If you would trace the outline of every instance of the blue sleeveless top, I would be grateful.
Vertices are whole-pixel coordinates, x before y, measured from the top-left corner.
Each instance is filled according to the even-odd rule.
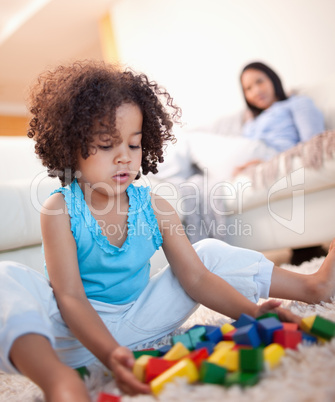
[[[109,243],[107,237],[103,235],[97,220],[93,217],[84,199],[83,193],[75,179],[69,186],[59,188],[52,193],[61,192],[64,196],[71,222],[71,230],[76,242],[79,268],[81,277],[87,297],[99,301],[111,304],[126,304],[137,299],[149,281],[150,269],[150,258],[161,245],[163,241],[154,212],[152,208],[149,187],[137,187],[131,184],[127,189],[129,201],[127,237],[124,243],[120,248]]]

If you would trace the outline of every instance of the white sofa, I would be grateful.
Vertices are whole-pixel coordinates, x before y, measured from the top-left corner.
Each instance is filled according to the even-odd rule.
[[[335,132],[328,132],[275,158],[236,178],[225,190],[235,191],[235,197],[225,193],[220,193],[225,199],[225,208],[228,213],[225,217],[225,240],[231,244],[263,251],[285,248],[299,248],[313,246],[328,242],[335,236]],[[34,141],[24,137],[0,137],[0,261],[11,259],[25,264],[43,272],[43,256],[41,250],[41,237],[39,219],[39,213],[42,203],[55,188],[59,187],[59,180],[48,178],[45,169],[34,154]],[[311,97],[324,113],[328,130],[335,129],[335,76],[319,85],[303,92]],[[148,178],[143,178],[141,182],[145,184],[149,181],[155,191],[168,198],[171,203],[178,207],[178,194],[171,192],[171,188],[152,175]],[[224,118],[213,129],[213,142],[220,141],[220,134],[231,133],[236,129],[237,119]],[[205,153],[206,145],[201,147],[201,137],[198,157],[204,164],[219,163]],[[152,260],[153,270],[166,264],[161,250]],[[174,165],[165,165],[173,171],[168,172],[171,176],[176,175],[185,155],[181,155],[181,159]],[[310,160],[309,156],[311,152],[318,156],[318,160]],[[179,146],[183,147],[183,141],[179,141]],[[206,134],[206,144],[209,138]],[[190,151],[184,147],[184,152]],[[315,146],[320,148],[315,152]],[[243,187],[243,192],[237,192]]]

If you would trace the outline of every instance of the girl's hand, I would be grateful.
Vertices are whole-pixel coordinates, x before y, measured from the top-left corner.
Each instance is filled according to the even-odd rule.
[[[151,393],[150,386],[139,381],[135,376],[132,371],[135,361],[133,354],[129,349],[125,347],[120,346],[113,350],[109,359],[109,367],[112,371],[114,375],[116,383],[120,390],[125,393],[129,395],[146,394]]]
[[[256,307],[257,308],[256,313],[256,317],[260,316],[268,312],[272,312],[278,314],[279,319],[284,322],[290,322],[297,323],[299,326],[301,322],[301,317],[298,316],[291,312],[290,310],[283,308],[280,307],[281,303],[281,301],[273,300],[269,300]]]

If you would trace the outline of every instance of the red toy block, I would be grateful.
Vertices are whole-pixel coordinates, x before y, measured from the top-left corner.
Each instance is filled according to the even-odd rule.
[[[296,331],[300,328],[299,327],[297,323],[286,322],[282,322],[283,328],[284,330],[291,331]]]
[[[145,383],[148,383],[178,362],[179,361],[171,361],[153,357],[149,360],[146,368],[145,379]]]
[[[205,347],[200,349],[192,351],[189,355],[186,356],[186,358],[188,358],[194,362],[198,369],[199,369],[203,361],[207,359],[209,356],[209,354],[207,348],[206,349]]]
[[[100,392],[98,397],[97,402],[121,402],[121,397],[116,395],[109,394],[102,392]]]
[[[278,330],[274,332],[273,337],[273,343],[277,343],[283,346],[284,348],[297,349],[298,344],[301,343],[302,339],[302,332],[300,331],[295,331],[287,330],[281,329],[283,330]]]

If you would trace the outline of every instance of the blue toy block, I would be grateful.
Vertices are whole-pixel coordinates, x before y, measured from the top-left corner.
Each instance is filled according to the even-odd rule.
[[[172,347],[172,345],[168,344],[166,345],[165,345],[159,348],[158,350],[160,351],[161,355],[163,355],[167,353]]]
[[[208,352],[208,353],[210,356],[213,352],[216,345],[216,343],[209,341],[201,341],[203,342],[199,342],[195,345],[195,349],[197,350],[202,348],[206,348]]]
[[[223,340],[223,335],[221,331],[221,328],[216,326],[205,326],[206,330],[206,332],[205,339],[212,342],[217,343]]]
[[[253,317],[249,315],[245,314],[241,314],[239,318],[234,322],[232,324],[235,328],[239,328],[244,326],[256,323],[256,319]]]
[[[186,332],[189,336],[191,341],[192,347],[194,349],[197,343],[205,340],[206,332],[206,328],[203,326],[196,326],[198,327],[193,327],[189,330]]]
[[[194,349],[194,347],[192,343],[192,341],[188,333],[185,333],[183,334],[172,336],[172,344],[174,345],[179,342],[181,342],[187,349],[192,350]]]
[[[310,343],[308,344],[314,343],[318,343],[318,338],[316,336],[302,332],[302,342],[305,343]]]
[[[237,328],[236,332],[233,335],[233,340],[234,340],[236,344],[245,345],[249,345],[255,348],[256,348],[261,345],[261,340],[259,336],[257,331],[256,324],[252,324]]]
[[[257,321],[257,329],[262,342],[266,345],[268,345],[272,343],[274,330],[275,331],[283,328],[283,324],[277,319],[274,317],[268,317]]]

